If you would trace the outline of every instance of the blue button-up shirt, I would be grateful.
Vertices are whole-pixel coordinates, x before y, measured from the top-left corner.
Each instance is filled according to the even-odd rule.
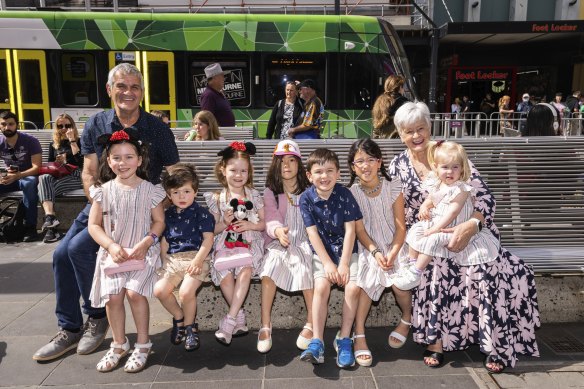
[[[359,220],[363,218],[360,208],[353,195],[349,189],[337,183],[334,188],[330,196],[327,200],[320,198],[314,185],[308,188],[300,197],[300,207],[304,223],[306,227],[316,226],[320,237],[332,261],[338,265],[342,254],[345,231],[344,223]],[[357,253],[357,241],[355,241],[352,253]]]
[[[148,145],[148,155],[149,159],[148,172],[149,180],[154,184],[158,184],[163,167],[175,164],[179,161],[179,156],[173,133],[168,126],[159,119],[152,115],[140,109],[140,115],[138,121],[132,126],[139,132],[141,141]],[[100,159],[104,148],[96,142],[99,136],[105,134],[114,132],[124,128],[121,124],[114,110],[112,109],[107,111],[97,113],[89,118],[84,127],[81,138],[81,152],[83,155],[94,154]]]
[[[207,209],[202,207],[195,202],[192,205],[186,208],[179,213],[174,205],[165,211],[165,219],[166,227],[163,235],[169,245],[168,254],[189,251],[198,251],[203,241],[203,233],[207,232],[214,233],[215,223],[214,218]]]

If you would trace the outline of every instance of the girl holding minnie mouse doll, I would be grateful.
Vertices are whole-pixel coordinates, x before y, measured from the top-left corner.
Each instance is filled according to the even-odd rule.
[[[243,335],[248,332],[245,316],[242,306],[247,295],[252,275],[258,274],[261,269],[264,251],[264,242],[262,232],[265,227],[263,201],[260,192],[253,188],[253,168],[250,157],[255,154],[256,150],[254,143],[232,142],[229,146],[219,152],[220,159],[215,166],[215,176],[224,189],[217,193],[205,193],[204,197],[208,207],[216,222],[213,261],[211,276],[214,283],[220,287],[229,307],[229,313],[220,320],[219,328],[215,335],[218,341],[228,346],[231,342],[232,336]]]

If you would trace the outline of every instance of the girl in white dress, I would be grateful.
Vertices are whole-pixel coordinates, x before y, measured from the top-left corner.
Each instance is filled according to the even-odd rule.
[[[372,301],[378,301],[386,288],[392,286],[391,276],[400,265],[395,261],[403,244],[405,236],[405,226],[404,205],[401,182],[398,178],[390,178],[384,165],[382,152],[378,144],[368,138],[354,142],[349,152],[348,160],[351,177],[349,185],[363,215],[363,219],[356,222],[356,231],[359,244],[359,266],[357,284],[361,289],[358,308],[355,320],[355,359],[362,366],[371,366],[372,357],[365,340],[365,323]],[[411,314],[411,293],[394,288],[395,299],[403,313],[399,327],[391,333],[389,340],[390,346],[397,348],[402,346],[406,340],[405,336],[409,330]]]
[[[154,185],[147,181],[147,153],[133,131],[126,129],[103,135],[97,141],[105,146],[100,168],[99,183],[91,188],[90,192],[93,202],[89,217],[88,230],[93,239],[101,246],[98,254],[90,299],[94,307],[106,307],[107,316],[112,330],[113,340],[107,353],[97,364],[97,370],[103,372],[111,371],[118,365],[121,358],[128,354],[130,347],[125,331],[125,312],[124,301],[126,296],[131,307],[137,331],[137,339],[133,353],[124,366],[125,372],[139,372],[145,367],[152,345],[149,338],[149,304],[147,298],[152,296],[153,288],[157,278],[155,270],[159,265],[160,246],[158,244],[158,237],[164,231],[164,213],[162,205],[165,193],[162,187]],[[126,260],[143,260],[146,264],[142,270],[127,271],[106,275],[105,270],[107,264],[111,259],[121,267]]]
[[[479,233],[474,236],[465,249],[457,253],[451,252],[446,248],[452,235],[444,230],[469,220],[474,212],[474,201],[473,197],[475,190],[467,182],[471,173],[467,155],[462,145],[449,141],[438,141],[428,147],[428,158],[432,171],[424,182],[429,194],[420,208],[419,215],[420,221],[414,224],[407,234],[406,241],[409,247],[408,255],[413,265],[403,269],[394,277],[394,283],[399,289],[408,290],[419,285],[422,272],[434,257],[438,257],[454,259],[458,265],[466,266],[487,263],[497,259],[499,251],[499,243],[497,238],[487,230],[479,229]]]
[[[295,344],[304,351],[312,338],[312,304],[313,288],[312,253],[298,203],[300,196],[310,184],[301,160],[301,154],[297,143],[290,140],[284,140],[279,142],[273,154],[272,162],[267,175],[264,197],[267,240],[266,252],[262,271],[260,275],[262,282],[261,328],[258,334],[257,350],[266,354],[271,348],[272,344],[271,331],[272,333],[271,314],[272,306],[276,292],[276,287],[288,292],[294,292],[302,290],[306,304],[307,314],[306,323]]]
[[[215,285],[219,285],[229,307],[229,312],[220,320],[219,329],[215,333],[216,340],[226,345],[230,345],[233,335],[243,335],[248,333],[245,316],[242,307],[247,294],[252,276],[258,275],[261,269],[264,253],[264,239],[262,233],[265,228],[263,199],[259,191],[253,188],[253,169],[250,156],[255,155],[256,149],[252,142],[232,142],[229,146],[219,152],[220,159],[215,166],[215,174],[217,179],[224,188],[220,193],[205,193],[204,196],[209,210],[215,219],[215,236],[211,277]],[[251,265],[222,270],[215,268],[218,257],[226,247],[231,247],[231,242],[235,245],[241,242],[246,245],[251,253],[252,261]],[[248,220],[237,220],[230,202],[235,199],[240,203],[252,202],[252,208],[248,210]],[[230,242],[230,236],[241,234],[241,240]]]

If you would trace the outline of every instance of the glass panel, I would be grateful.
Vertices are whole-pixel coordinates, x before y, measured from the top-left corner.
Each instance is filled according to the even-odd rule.
[[[228,58],[222,57],[220,61],[221,66],[224,72],[230,69],[231,73],[226,75],[225,81],[224,92],[232,107],[246,107],[250,105],[250,97],[251,85],[249,65],[249,59],[246,57],[234,57]],[[202,59],[199,57],[192,56],[190,61],[189,76],[191,84],[189,88],[189,100],[191,106],[200,106],[200,98],[206,86],[207,81],[204,72],[204,68],[210,64],[217,62],[217,59]]]
[[[77,53],[64,53],[61,58],[61,70],[62,90],[63,103],[66,105],[96,105],[98,98],[98,91],[95,73],[95,59],[93,54]]]
[[[9,103],[9,88],[8,83],[7,64],[5,59],[0,59],[0,104]]]
[[[169,85],[169,76],[168,63],[164,61],[149,61],[148,64],[149,84],[150,104],[170,104]]]
[[[357,55],[347,54],[345,61],[344,78],[345,94],[344,98],[345,102],[345,107],[349,109],[371,109],[372,105],[372,95],[376,96],[376,89],[372,89],[375,85],[376,80],[379,73],[374,64],[373,55]]]
[[[39,109],[27,109],[23,110],[23,116],[24,116],[21,120],[25,121],[24,125],[24,129],[42,129],[44,125],[44,114],[43,110]],[[33,122],[36,126],[36,128],[31,124],[25,122]]]
[[[21,91],[22,104],[42,104],[42,99],[41,78],[39,61],[35,59],[27,59],[23,60],[19,60]]]
[[[301,81],[305,79],[311,79],[315,81],[318,87],[317,92],[318,97],[326,104],[324,90],[326,76],[325,69],[325,60],[315,55],[271,55],[266,57],[265,66],[266,71],[264,91],[265,93],[265,105],[272,106],[280,99],[285,97],[285,83],[290,80],[297,81]]]

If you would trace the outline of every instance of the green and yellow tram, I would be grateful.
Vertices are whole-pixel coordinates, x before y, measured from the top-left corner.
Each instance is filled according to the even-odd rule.
[[[143,105],[146,110],[158,109],[168,111],[172,120],[185,127],[199,108],[200,95],[205,86],[204,67],[213,62],[220,62],[224,70],[232,70],[226,81],[225,90],[239,122],[252,121],[260,123],[268,119],[271,108],[284,94],[285,81],[312,78],[318,82],[320,98],[325,102],[328,135],[361,136],[370,132],[370,111],[375,97],[382,91],[384,78],[391,74],[401,74],[406,78],[409,91],[414,91],[407,58],[393,27],[384,20],[365,16],[259,15],[249,14],[184,14],[18,11],[2,11],[0,15],[0,109],[16,111],[21,119],[42,128],[58,114],[65,112],[81,122],[96,111],[108,108],[111,104],[105,90],[108,70],[119,62],[131,62],[140,68],[145,76],[146,93]],[[259,136],[264,136],[265,126],[259,125]]]

